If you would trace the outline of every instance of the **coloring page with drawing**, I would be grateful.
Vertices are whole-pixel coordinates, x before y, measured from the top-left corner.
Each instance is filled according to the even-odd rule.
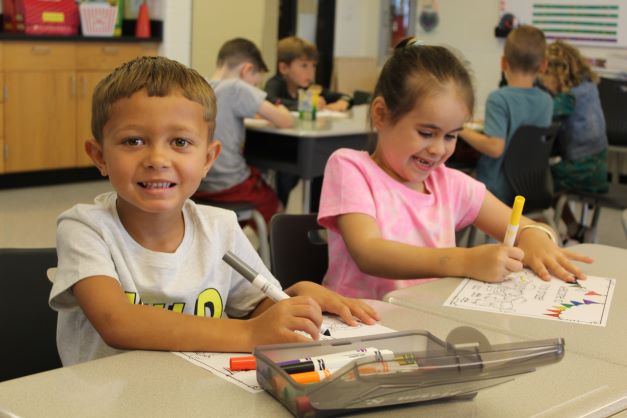
[[[499,313],[524,316],[582,324],[605,326],[609,313],[615,285],[615,279],[592,276],[574,283],[567,283],[557,279],[545,282],[529,270],[525,269],[521,272],[513,273],[502,283],[487,283],[469,279],[464,279],[444,303],[444,306]]]

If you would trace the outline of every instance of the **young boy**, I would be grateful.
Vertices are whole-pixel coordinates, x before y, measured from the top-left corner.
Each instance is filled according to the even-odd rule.
[[[546,43],[543,32],[534,27],[523,25],[513,30],[506,39],[501,65],[508,84],[491,93],[487,99],[485,111],[484,132],[480,133],[470,129],[463,129],[460,134],[463,139],[483,154],[477,165],[477,178],[486,184],[487,188],[504,203],[511,205],[514,199],[514,193],[505,176],[502,165],[507,145],[517,128],[523,125],[531,125],[546,127],[551,124],[552,114],[552,100],[550,95],[533,84],[536,78],[546,67],[545,49]]]
[[[219,111],[217,115],[215,137],[221,141],[222,151],[220,156],[209,173],[203,180],[193,197],[226,202],[252,202],[268,223],[274,214],[282,209],[276,194],[272,188],[265,183],[258,170],[247,165],[242,153],[245,140],[244,118],[252,118],[259,115],[279,127],[284,128],[293,126],[293,117],[284,106],[276,106],[265,100],[267,94],[256,87],[261,81],[263,74],[267,72],[267,68],[257,47],[250,41],[241,37],[227,41],[221,48],[217,58],[217,68],[210,83],[216,94]]]
[[[307,88],[314,83],[318,54],[317,47],[306,40],[293,36],[281,39],[278,43],[277,56],[277,74],[266,82],[265,90],[268,94],[267,100],[284,105],[291,110],[298,110],[298,90]],[[352,103],[352,98],[342,93],[332,92],[323,88],[318,99],[318,108],[337,111],[346,111]],[[276,176],[276,182],[277,194],[283,205],[287,206],[289,194],[299,181],[299,177],[290,173],[278,172]],[[322,184],[322,177],[313,179],[311,193],[312,197],[310,211],[314,213],[318,211],[319,198]]]
[[[265,90],[268,94],[268,99],[274,103],[279,102],[291,110],[298,110],[298,90],[307,88],[314,83],[316,67],[318,58],[318,51],[314,45],[303,39],[293,36],[281,39],[278,43],[277,56],[277,74],[266,82]],[[330,91],[323,88],[319,96],[318,108],[339,111],[347,110],[352,102],[352,98],[346,94]]]
[[[354,323],[352,315],[370,324],[377,314],[363,302],[344,298],[312,283],[300,282],[285,291],[293,297],[275,304],[221,260],[226,251],[232,251],[262,274],[272,278],[238,225],[233,212],[194,203],[188,200],[219,155],[221,147],[219,141],[212,139],[216,113],[215,97],[209,85],[197,72],[164,57],[142,57],[131,61],[116,69],[97,85],[93,96],[92,127],[93,139],[86,142],[85,149],[103,176],[108,176],[115,191],[98,196],[94,205],[80,204],[62,214],[57,223],[58,266],[50,297],[50,305],[59,312],[57,342],[63,365],[69,365],[114,354],[124,349],[204,351],[249,351],[260,344],[307,340],[293,331],[304,331],[316,339],[321,321],[321,309],[339,314],[347,323]]]

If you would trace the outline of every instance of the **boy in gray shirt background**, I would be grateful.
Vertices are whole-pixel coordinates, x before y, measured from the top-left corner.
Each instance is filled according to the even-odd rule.
[[[256,87],[261,81],[263,76],[268,70],[259,50],[252,41],[242,38],[236,38],[226,42],[220,49],[217,60],[217,70],[209,81],[216,94],[218,111],[217,115],[215,137],[222,142],[222,151],[213,168],[203,180],[193,198],[198,198],[224,202],[252,202],[268,223],[272,215],[282,210],[282,206],[275,192],[264,180],[257,169],[248,166],[242,153],[245,141],[245,132],[244,119],[260,116],[280,128],[293,127],[293,117],[283,105],[276,106],[265,100],[267,93]]]

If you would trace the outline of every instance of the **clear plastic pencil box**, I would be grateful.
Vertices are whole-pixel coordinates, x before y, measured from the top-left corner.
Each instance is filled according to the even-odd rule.
[[[419,330],[353,338],[320,341],[307,343],[260,346],[255,349],[257,379],[260,385],[297,417],[326,417],[386,406],[446,399],[472,399],[479,390],[510,381],[518,375],[534,371],[537,367],[559,362],[564,355],[564,340],[560,338],[491,345],[480,332],[470,327],[461,327],[449,333],[446,343],[426,331]],[[295,359],[327,357],[365,348],[372,347],[394,353],[394,360],[358,358],[344,365],[316,383],[299,384],[280,366]]]

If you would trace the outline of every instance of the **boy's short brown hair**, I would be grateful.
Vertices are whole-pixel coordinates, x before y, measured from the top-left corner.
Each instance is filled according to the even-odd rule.
[[[544,34],[540,29],[529,25],[522,25],[510,32],[506,40],[504,50],[504,54],[509,66],[513,71],[525,73],[529,74],[538,72],[545,57],[546,41]]]
[[[204,120],[208,122],[210,127],[208,139],[212,140],[217,109],[215,93],[205,79],[196,71],[177,62],[164,57],[151,57],[145,56],[136,58],[121,65],[99,82],[95,88],[92,101],[92,120],[91,124],[92,134],[97,141],[101,143],[103,139],[103,128],[109,118],[112,105],[120,99],[128,98],[140,90],[146,90],[149,96],[164,97],[174,93],[179,93],[189,100],[199,103],[204,108]]]
[[[265,63],[259,50],[255,44],[249,40],[244,38],[234,38],[224,43],[218,52],[217,61],[217,66],[221,67],[225,65],[231,69],[242,63],[247,62],[251,63],[255,68],[256,71],[263,72],[268,72],[268,68]]]
[[[309,42],[299,37],[292,36],[281,39],[278,43],[277,54],[277,61],[288,64],[297,59],[304,59],[314,61],[318,61],[318,52],[316,46]]]

